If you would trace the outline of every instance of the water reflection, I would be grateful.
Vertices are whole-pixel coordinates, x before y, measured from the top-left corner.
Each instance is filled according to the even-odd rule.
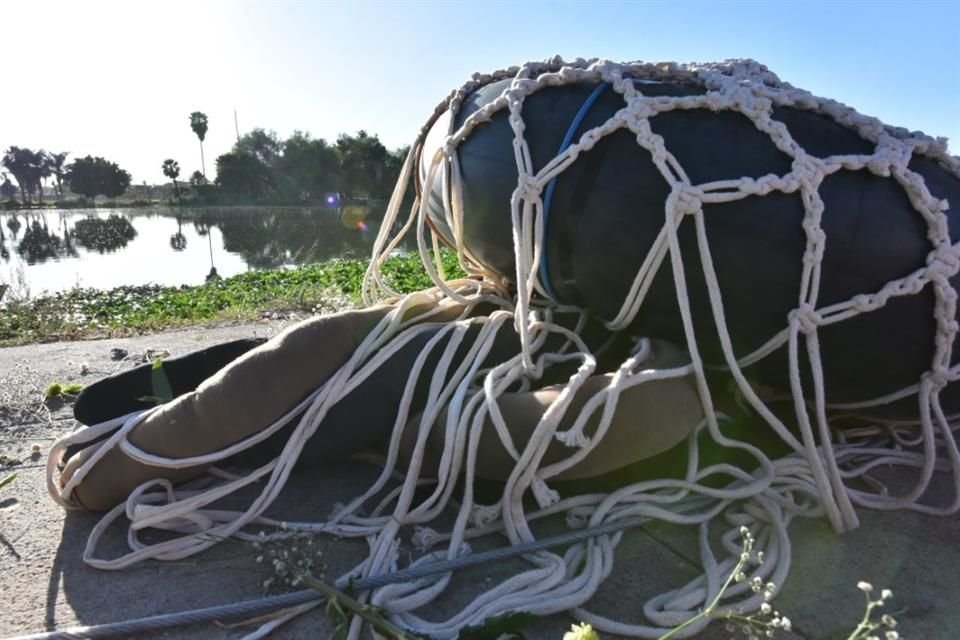
[[[118,215],[112,214],[105,219],[90,217],[77,221],[73,228],[72,235],[80,246],[103,253],[115,251],[124,247],[137,236],[137,232],[128,218]]]
[[[16,214],[14,213],[8,218],[6,225],[10,230],[14,238],[16,238],[18,234],[21,224]]]
[[[325,261],[337,257],[345,258],[368,257],[373,239],[368,221],[382,216],[382,211],[356,206],[348,215],[349,224],[342,224],[343,212],[318,208],[295,208],[260,209],[255,212],[217,209],[196,210],[195,228],[200,229],[215,226],[222,230],[225,251],[239,254],[251,268],[263,269],[295,264],[305,264]]]
[[[170,245],[173,250],[178,252],[186,250],[187,240],[182,231],[182,216],[178,215],[176,216],[177,224],[177,232],[170,236]]]
[[[102,288],[153,283],[177,285],[202,283],[207,277],[227,277],[249,269],[262,269],[321,262],[334,258],[368,258],[383,215],[382,207],[351,205],[340,209],[306,208],[235,207],[186,209],[165,208],[122,210],[49,210],[42,212],[2,212],[3,226],[11,232],[0,238],[0,254],[10,258],[0,264],[0,283],[24,278],[31,291],[58,291],[77,284]],[[51,229],[47,218],[60,222]]]
[[[77,251],[72,243],[68,232],[64,232],[63,239],[55,233],[51,233],[44,215],[42,225],[39,219],[34,219],[29,223],[20,240],[17,247],[18,252],[26,261],[29,266],[50,259],[55,259],[66,256],[78,256]]]

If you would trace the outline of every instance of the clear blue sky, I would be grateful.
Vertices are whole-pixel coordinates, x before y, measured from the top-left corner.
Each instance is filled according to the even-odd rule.
[[[756,58],[792,84],[838,100],[892,124],[950,138],[952,152],[960,150],[960,1],[868,2],[498,2],[229,2],[9,3],[2,7],[5,73],[4,96],[0,103],[0,149],[12,145],[105,156],[133,173],[134,182],[163,182],[160,165],[167,156],[178,160],[185,176],[200,166],[198,146],[187,122],[190,111],[204,110],[211,121],[205,149],[209,176],[213,177],[214,159],[234,142],[233,109],[237,109],[241,133],[257,125],[287,135],[297,128],[328,139],[364,128],[394,149],[410,142],[435,105],[474,71],[485,71],[555,55],[634,60],[712,61],[736,57]]]

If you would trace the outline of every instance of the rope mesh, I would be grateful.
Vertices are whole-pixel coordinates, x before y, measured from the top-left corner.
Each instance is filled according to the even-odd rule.
[[[104,518],[92,533],[83,559],[96,568],[120,569],[146,558],[175,559],[198,553],[226,536],[247,537],[244,526],[279,524],[261,515],[279,494],[305,441],[317,431],[327,411],[400,347],[425,331],[435,332],[410,372],[380,476],[369,489],[323,523],[284,523],[290,528],[368,539],[370,555],[353,573],[365,577],[397,569],[401,534],[415,530],[414,541],[434,551],[412,564],[469,554],[469,539],[499,530],[514,545],[534,541],[531,522],[551,514],[565,514],[570,527],[587,527],[638,517],[697,527],[703,575],[644,602],[642,624],[612,620],[583,608],[613,568],[620,533],[574,544],[561,554],[542,549],[526,556],[529,568],[487,590],[448,620],[430,620],[418,613],[448,587],[449,574],[379,587],[360,595],[401,624],[438,638],[453,638],[461,627],[507,611],[523,610],[542,615],[567,611],[601,631],[650,638],[692,617],[714,598],[739,558],[739,527],[749,527],[766,559],[726,592],[721,609],[756,610],[764,598],[749,588],[753,578],[782,585],[790,569],[791,549],[787,528],[793,517],[826,517],[838,532],[858,527],[856,507],[954,513],[960,505],[960,459],[951,423],[940,405],[940,390],[960,377],[960,365],[951,365],[956,332],[956,291],[950,280],[960,269],[960,244],[951,244],[946,217],[948,203],[933,196],[909,163],[915,155],[927,156],[960,178],[960,159],[947,155],[945,141],[889,127],[836,102],[796,89],[753,60],[697,65],[630,63],[557,58],[476,76],[445,100],[411,149],[379,233],[364,285],[365,299],[395,298],[396,308],[371,333],[349,361],[297,409],[306,408],[281,456],[243,478],[216,471],[213,486],[173,488],[167,481],[148,482]],[[619,366],[606,389],[592,397],[569,429],[559,428],[574,394],[597,369],[597,358],[578,335],[584,312],[550,302],[541,280],[544,192],[549,184],[606,136],[626,129],[649,154],[670,190],[663,209],[664,223],[608,329],[625,330],[636,319],[657,272],[670,270],[691,361],[687,366],[658,370],[644,368],[645,350],[639,347]],[[781,331],[753,353],[734,354],[705,222],[704,206],[774,193],[799,194],[804,205],[802,270],[796,303]],[[930,248],[925,264],[901,278],[837,304],[819,305],[822,261],[829,241],[821,226],[825,206],[818,191],[825,178],[841,170],[862,170],[897,181],[926,226]],[[649,381],[684,377],[695,379],[705,418],[688,438],[688,465],[684,478],[642,481],[610,493],[561,498],[549,481],[584,458],[607,433],[621,392]],[[878,310],[895,297],[916,295],[927,287],[933,292],[936,332],[929,370],[914,385],[864,402],[835,407],[828,402],[818,335],[821,328]],[[458,147],[495,114],[505,111],[513,132],[513,152],[519,178],[510,200],[516,273],[498,274],[473,257],[463,239],[465,212]],[[792,162],[789,173],[694,184],[650,120],[678,108],[732,111],[747,117]],[[773,461],[754,445],[728,437],[708,383],[687,292],[687,267],[677,233],[681,225],[692,225],[720,347],[739,396],[792,451]],[[608,121],[586,132],[537,170],[525,137],[524,100],[543,88],[584,82],[608,84],[624,103]],[[808,156],[786,126],[771,117],[774,107],[796,107],[826,116],[875,145],[872,155]],[[527,444],[515,444],[497,402],[506,390],[533,388],[547,369],[562,362],[578,364],[565,389],[543,415]],[[477,445],[487,420],[516,463],[496,504],[479,504],[474,497]],[[747,379],[743,368],[786,347],[795,426],[791,431]],[[416,233],[420,254],[437,287],[401,298],[381,275],[382,263],[408,232]],[[61,490],[56,479],[56,463],[65,446],[122,425],[106,446],[121,446],[130,457],[164,467],[182,464],[137,450],[126,438],[142,414],[82,431],[61,441],[51,453],[48,476],[51,495],[68,508],[83,469]],[[860,433],[835,433],[828,410],[876,406],[916,395],[916,424],[883,424]],[[445,281],[434,262],[439,237],[426,222],[434,188],[442,193],[443,217],[468,280]],[[456,116],[447,120],[446,138],[435,151],[424,143],[440,113],[457,114],[471,91],[503,78],[512,80],[501,95],[454,127]],[[902,496],[871,492],[850,483],[880,464],[920,469],[914,487]],[[124,514],[130,521],[130,554],[109,560],[96,557],[97,541],[108,525]],[[488,370],[481,367],[499,328],[512,325],[520,335],[521,350]],[[700,465],[703,438],[754,458],[749,471],[727,464]],[[260,494],[242,514],[208,508],[211,503],[259,479],[266,481]],[[937,469],[951,473],[955,498],[948,505],[930,505],[920,501]],[[702,95],[645,96],[640,81],[693,83],[706,90]],[[420,197],[397,235],[401,199],[411,178],[418,181]],[[442,429],[444,447],[437,467],[425,467],[426,441],[432,429]],[[421,377],[430,380],[427,406],[415,417],[410,409],[414,386]],[[146,545],[137,531],[150,526],[182,533],[174,540]],[[397,471],[402,435],[414,429],[415,445],[407,470]],[[551,465],[541,462],[553,439],[567,444],[570,454]],[[442,534],[428,527],[444,510],[456,512],[454,525]],[[456,321],[430,323],[439,308],[462,307]],[[560,313],[581,313],[580,325],[559,324]],[[233,452],[227,450],[188,461],[217,462]],[[595,432],[587,434],[584,426],[591,415],[601,416]],[[432,371],[423,370],[425,361],[436,350],[440,360]],[[548,351],[547,338],[560,336],[565,346]],[[693,496],[708,499],[695,509],[683,508]],[[473,313],[481,303],[498,310],[478,317]],[[470,353],[459,363],[453,356],[465,345]],[[688,628],[692,635],[709,623],[704,619]],[[349,638],[359,637],[360,621],[355,619]],[[467,341],[467,329],[478,324],[480,333]],[[810,369],[809,383],[801,380],[801,365]],[[265,430],[263,438],[282,426],[283,420]]]

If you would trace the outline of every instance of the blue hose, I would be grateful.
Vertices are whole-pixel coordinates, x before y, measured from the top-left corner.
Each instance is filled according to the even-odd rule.
[[[544,225],[543,242],[541,246],[540,279],[545,290],[553,301],[559,303],[559,298],[554,289],[550,278],[547,262],[546,241],[549,229],[549,215],[553,194],[556,186],[557,176],[548,183],[544,198],[543,211]],[[558,154],[562,153],[572,144],[574,135],[579,128],[590,109],[599,97],[609,85],[601,82],[585,100],[571,122],[559,149]]]

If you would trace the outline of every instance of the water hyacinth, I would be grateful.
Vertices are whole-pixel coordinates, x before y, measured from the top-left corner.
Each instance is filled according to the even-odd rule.
[[[329,313],[358,306],[367,261],[336,259],[323,263],[295,268],[248,272],[195,287],[163,287],[156,285],[126,286],[106,291],[78,288],[44,297],[6,300],[0,319],[0,345],[20,344],[25,342],[73,339],[103,335],[129,335],[175,326],[220,320],[257,320],[264,311],[286,310],[304,314]],[[384,266],[385,277],[400,292],[411,292],[432,286],[417,254],[391,256]],[[444,249],[441,253],[445,271],[456,278],[462,275],[453,252]]]

